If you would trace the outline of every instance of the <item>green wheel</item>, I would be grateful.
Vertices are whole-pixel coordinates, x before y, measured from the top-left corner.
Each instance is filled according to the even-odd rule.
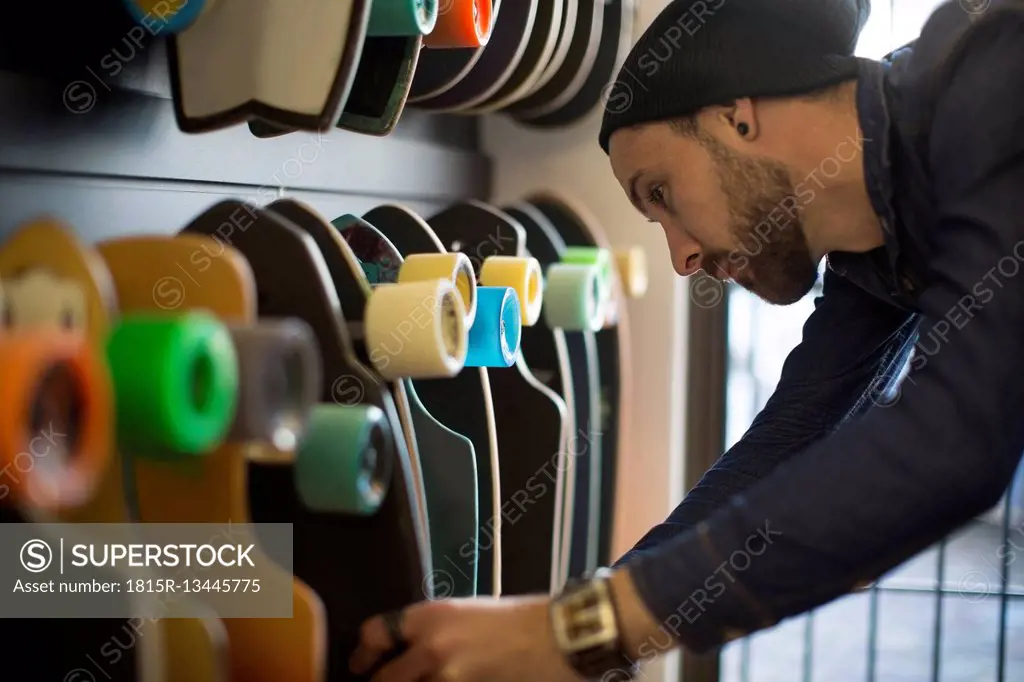
[[[371,10],[367,32],[368,36],[413,36],[431,34],[438,19],[438,0],[371,0]]]
[[[299,495],[306,507],[319,511],[363,515],[373,514],[379,507],[387,492],[391,475],[393,448],[384,413],[373,405],[332,405],[320,404],[313,409],[305,436],[296,453],[295,478]]]
[[[602,289],[598,267],[594,265],[584,265],[559,263],[549,266],[546,278],[542,312],[549,327],[573,331],[599,330],[604,322],[602,299]]]
[[[613,275],[613,261],[608,250],[595,247],[570,246],[565,249],[561,259],[563,263],[581,265],[592,265],[598,268],[601,288],[601,303],[605,302],[610,295]]]
[[[205,454],[222,441],[233,421],[239,383],[237,357],[227,327],[205,312],[177,316],[128,315],[122,318],[112,331],[107,344],[107,355],[115,392],[117,432],[119,447],[131,455],[162,459]]]

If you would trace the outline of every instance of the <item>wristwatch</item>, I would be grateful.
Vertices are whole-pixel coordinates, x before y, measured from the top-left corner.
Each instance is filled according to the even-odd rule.
[[[585,679],[606,682],[621,682],[635,678],[639,667],[623,653],[623,645],[618,616],[609,582],[611,571],[607,569],[600,569],[588,578],[570,580],[562,592],[553,598],[550,609],[552,623],[556,642],[571,666]]]

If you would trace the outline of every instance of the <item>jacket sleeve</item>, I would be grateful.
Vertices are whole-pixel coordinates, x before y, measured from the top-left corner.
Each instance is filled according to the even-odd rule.
[[[774,471],[777,466],[831,432],[848,414],[881,398],[885,383],[893,378],[912,347],[913,316],[871,295],[829,269],[825,271],[822,295],[815,302],[815,308],[805,323],[801,342],[788,355],[775,391],[743,437],[720,457],[665,521],[648,532],[616,565],[627,563],[703,521],[735,494],[741,493]]]
[[[691,650],[704,651],[835,599],[893,568],[998,502],[1013,476],[1024,450],[1024,271],[1024,41],[1019,41],[1024,11],[983,33],[958,59],[936,101],[927,152],[936,208],[929,243],[931,282],[918,302],[923,318],[916,356],[896,404],[843,423],[831,436],[818,441],[688,531],[679,534],[628,565],[642,599],[666,628]]]

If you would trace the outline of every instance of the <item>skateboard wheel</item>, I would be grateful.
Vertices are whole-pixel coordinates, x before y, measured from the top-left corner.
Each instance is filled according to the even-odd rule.
[[[367,36],[416,36],[432,33],[439,15],[438,0],[372,0],[371,10],[367,32]]]
[[[478,287],[479,303],[477,317],[469,332],[469,344],[465,367],[510,367],[514,363],[519,350],[522,324],[518,297],[514,289],[507,287]]]
[[[570,264],[593,265],[598,268],[599,279],[601,291],[600,302],[605,302],[610,296],[613,272],[612,267],[611,256],[608,250],[595,247],[587,247],[571,246],[566,248],[562,255],[561,262]]]
[[[480,270],[480,282],[483,286],[510,287],[516,291],[520,304],[522,325],[528,327],[535,325],[540,316],[543,301],[542,286],[543,279],[540,265],[536,259],[507,256],[493,256],[485,259]]]
[[[254,326],[229,328],[238,361],[239,390],[234,418],[226,440],[233,442],[257,442],[283,454],[294,452],[308,421],[309,415],[321,391],[321,362],[313,334],[308,325],[299,320],[288,319],[277,321],[261,321]]]
[[[370,360],[379,374],[390,381],[405,377],[412,378],[445,378],[454,376],[463,368],[467,352],[468,338],[461,296],[450,280],[434,280],[421,282],[379,285],[373,289],[366,306],[364,316],[365,343]]]
[[[107,354],[113,380],[116,407],[117,435],[120,446],[133,455],[157,458],[204,454],[220,442],[231,426],[237,401],[238,379],[237,357],[227,329],[215,319],[202,313],[173,316],[126,315],[113,330],[107,343]]]
[[[439,5],[437,21],[432,31],[424,37],[424,45],[433,48],[478,48],[487,44],[492,28],[493,0],[439,0]]]
[[[624,296],[635,299],[642,298],[646,293],[648,285],[648,273],[645,253],[640,247],[634,247],[629,249],[616,251],[615,256],[617,272],[622,283]]]
[[[559,263],[552,265],[548,268],[543,312],[547,323],[550,327],[573,331],[596,331],[601,329],[604,320],[602,300],[602,290],[599,271],[596,266]]]
[[[188,28],[212,5],[215,0],[123,0],[124,5],[128,12],[136,22],[150,28],[154,34],[163,33],[177,34]]]
[[[9,491],[15,503],[39,509],[52,510],[78,507],[88,501],[107,468],[112,447],[110,428],[111,391],[108,373],[88,344],[76,335],[41,331],[0,335],[0,468],[3,472],[2,497]]]
[[[464,253],[432,253],[410,254],[401,265],[397,279],[398,283],[443,279],[451,281],[460,293],[465,312],[466,326],[471,327],[474,321],[477,309],[476,278],[471,262]]]
[[[391,435],[383,412],[373,405],[354,405],[348,406],[316,405],[311,412],[306,435],[299,445],[295,462],[295,479],[299,496],[307,507],[318,511],[337,512],[358,515],[369,515],[377,510],[387,492],[393,464],[389,456]]]

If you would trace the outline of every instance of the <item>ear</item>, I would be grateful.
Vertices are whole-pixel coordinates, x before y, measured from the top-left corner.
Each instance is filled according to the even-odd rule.
[[[749,98],[735,100],[730,106],[721,107],[721,120],[730,130],[736,141],[754,141],[759,135],[759,124],[757,107],[753,99]]]

